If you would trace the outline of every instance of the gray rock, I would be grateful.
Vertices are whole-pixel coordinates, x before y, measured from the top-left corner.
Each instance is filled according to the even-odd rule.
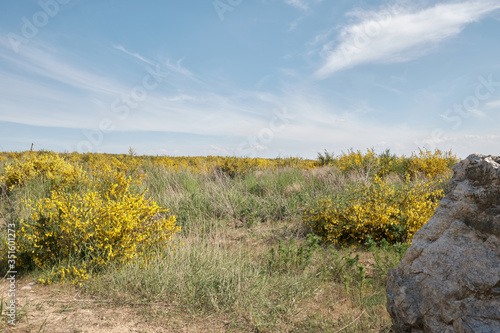
[[[445,197],[441,202],[433,217],[416,233],[411,245],[396,269],[389,271],[387,286],[387,309],[391,316],[394,330],[398,332],[489,332],[500,332],[500,157],[473,154],[454,166],[454,174]]]

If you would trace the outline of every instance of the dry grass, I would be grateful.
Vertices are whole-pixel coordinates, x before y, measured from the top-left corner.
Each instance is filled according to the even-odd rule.
[[[154,254],[149,260],[122,267],[111,267],[98,277],[89,281],[81,289],[66,285],[36,286],[31,290],[19,290],[18,324],[14,327],[8,326],[5,320],[0,321],[0,328],[8,332],[328,332],[389,332],[390,320],[385,308],[385,289],[382,282],[374,279],[374,258],[367,249],[344,249],[321,246],[309,249],[312,255],[298,254],[301,247],[307,250],[307,230],[301,221],[303,207],[323,196],[341,191],[349,182],[360,181],[359,175],[342,173],[332,166],[306,171],[292,169],[260,171],[233,179],[223,174],[195,174],[187,172],[171,172],[160,169],[146,170],[149,175],[143,187],[149,189],[149,196],[176,216],[183,229],[176,239],[175,250],[162,248],[152,249]],[[0,202],[1,212],[10,218],[21,218],[28,214],[15,207],[21,198],[35,198],[47,194],[44,185],[34,183],[10,199],[12,203]],[[37,271],[18,280],[20,286],[37,280]],[[1,285],[4,303],[7,283],[3,279]]]
[[[300,225],[288,222],[261,223],[251,228],[237,228],[221,221],[215,221],[206,226],[201,224],[176,240],[185,244],[174,251],[160,252],[147,268],[133,265],[119,270],[110,270],[81,289],[66,285],[45,286],[37,285],[32,290],[20,290],[17,298],[22,309],[18,324],[15,329],[4,325],[5,332],[39,332],[69,332],[295,332],[369,332],[388,331],[390,320],[384,306],[385,296],[371,303],[366,301],[383,291],[380,286],[362,287],[348,268],[342,268],[339,274],[329,272],[328,265],[342,265],[331,256],[332,251],[338,254],[341,262],[349,253],[343,250],[323,249],[316,253],[311,263],[304,271],[286,272],[269,272],[266,267],[270,249],[277,247],[278,239],[289,239],[298,236],[297,244],[302,243]],[[356,251],[360,256],[359,262],[369,267],[373,266],[373,259],[368,251]],[[351,284],[348,291],[341,274],[351,274]],[[37,277],[25,278],[18,283],[22,286]],[[2,281],[2,296],[6,293],[7,281]],[[368,267],[366,277],[371,275]]]

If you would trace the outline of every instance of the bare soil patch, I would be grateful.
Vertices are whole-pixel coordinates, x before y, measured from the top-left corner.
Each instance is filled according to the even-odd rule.
[[[78,289],[70,285],[40,285],[28,280],[18,280],[16,286],[16,325],[7,324],[4,316],[0,324],[0,331],[8,333],[15,332],[72,332],[77,333],[109,332],[113,333],[136,332],[227,332],[228,323],[222,318],[201,318],[185,312],[181,313],[174,304],[161,303],[151,304],[119,304],[101,299],[82,296]],[[4,302],[9,301],[8,295],[9,281],[2,279],[0,283],[0,294]]]

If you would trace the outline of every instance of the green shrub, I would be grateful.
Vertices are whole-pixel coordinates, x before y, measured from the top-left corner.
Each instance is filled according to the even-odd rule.
[[[297,245],[293,237],[290,239],[287,244],[280,239],[276,251],[274,247],[272,247],[269,253],[267,268],[269,272],[280,272],[282,273],[292,271],[301,272],[311,263],[312,256],[319,247],[319,237],[308,233],[306,243]]]

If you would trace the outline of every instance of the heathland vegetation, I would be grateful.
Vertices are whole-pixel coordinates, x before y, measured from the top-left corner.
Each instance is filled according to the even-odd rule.
[[[172,317],[192,316],[214,320],[214,325],[228,331],[277,332],[325,332],[390,331],[390,319],[385,310],[385,281],[387,272],[397,264],[415,234],[432,215],[443,196],[456,158],[451,152],[421,150],[410,156],[397,156],[387,151],[383,153],[350,151],[337,155],[325,151],[315,160],[296,158],[263,159],[259,158],[137,156],[132,148],[127,155],[38,152],[0,153],[0,216],[4,222],[0,231],[0,269],[4,275],[9,269],[7,224],[15,228],[16,271],[45,285],[70,283],[83,294],[104,298],[115,303],[168,304],[174,306],[177,312],[158,312],[155,307],[145,310],[149,318],[160,327],[167,322],[175,326]]]

